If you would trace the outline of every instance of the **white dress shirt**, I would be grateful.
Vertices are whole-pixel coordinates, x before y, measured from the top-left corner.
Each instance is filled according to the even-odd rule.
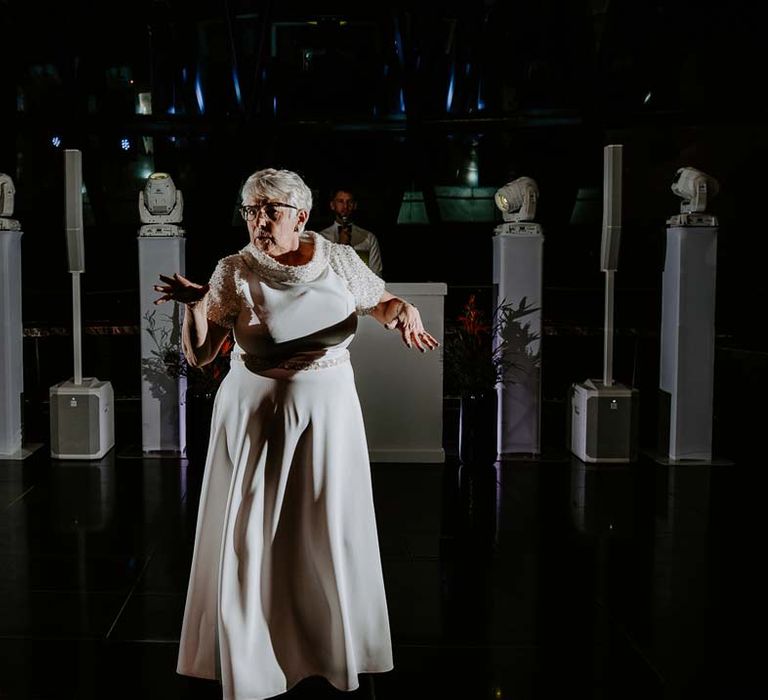
[[[360,257],[368,266],[372,271],[380,277],[382,276],[382,265],[380,249],[376,236],[371,232],[364,229],[352,223],[351,230],[350,244]],[[335,243],[339,243],[339,231],[340,225],[334,222],[332,225],[318,232],[325,238]]]

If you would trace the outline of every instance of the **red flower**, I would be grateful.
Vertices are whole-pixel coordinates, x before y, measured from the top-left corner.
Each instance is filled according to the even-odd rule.
[[[490,332],[491,328],[489,324],[483,322],[483,316],[481,310],[477,308],[476,301],[476,297],[473,293],[468,299],[464,306],[464,313],[458,316],[458,320],[461,324],[464,330],[472,336],[477,337]]]

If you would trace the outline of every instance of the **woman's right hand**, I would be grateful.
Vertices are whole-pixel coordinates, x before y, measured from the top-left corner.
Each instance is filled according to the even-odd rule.
[[[186,304],[194,304],[202,299],[208,291],[209,285],[200,285],[189,280],[178,273],[174,273],[172,277],[161,275],[158,276],[165,284],[157,284],[153,286],[154,290],[164,295],[154,301],[154,304],[162,304],[169,301],[175,301]]]
[[[403,341],[408,348],[415,346],[422,352],[439,347],[439,342],[425,330],[417,307],[396,297],[395,300],[399,305],[395,314],[389,321],[384,324],[387,329],[396,329],[400,331]]]

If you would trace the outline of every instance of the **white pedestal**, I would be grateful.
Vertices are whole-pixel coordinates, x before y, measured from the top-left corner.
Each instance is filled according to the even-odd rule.
[[[446,285],[441,283],[387,284],[387,291],[417,305],[426,329],[442,344],[439,349],[422,353],[403,344],[399,332],[387,330],[369,316],[359,318],[357,334],[350,348],[351,358],[365,423],[370,459],[377,462],[443,462],[445,457],[442,442],[443,379],[442,348],[444,329],[444,297],[447,291]]]
[[[0,458],[15,458],[22,454],[22,437],[23,355],[22,341],[23,337],[21,295],[21,242],[22,232],[18,230],[0,230],[0,327],[2,331],[0,335]]]
[[[540,453],[540,369],[538,365],[540,346],[542,293],[543,237],[540,233],[502,233],[493,237],[493,281],[498,302],[512,303],[517,308],[525,298],[526,307],[535,307],[539,309],[523,317],[514,325],[520,341],[509,348],[504,358],[518,366],[508,370],[506,376],[507,382],[498,388],[498,419],[497,446],[499,454]]]
[[[668,417],[668,457],[673,460],[712,460],[712,442],[716,262],[717,252],[717,228],[713,226],[680,226],[667,228],[666,258],[663,275],[660,380],[661,399],[660,426],[664,428]],[[663,455],[667,444],[666,435],[662,435],[659,449]]]
[[[139,256],[140,326],[142,389],[142,449],[145,454],[182,453],[185,448],[184,398],[186,383],[185,378],[175,378],[168,374],[153,351],[158,352],[159,348],[148,332],[149,325],[147,314],[153,314],[156,336],[160,341],[165,333],[166,342],[172,338],[180,339],[184,311],[172,303],[156,306],[153,302],[160,295],[153,290],[153,285],[160,283],[159,275],[185,274],[185,239],[181,237],[138,237]]]

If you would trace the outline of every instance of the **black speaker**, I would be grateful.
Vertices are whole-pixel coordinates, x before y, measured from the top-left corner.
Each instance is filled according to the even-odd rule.
[[[84,272],[83,214],[82,199],[82,155],[79,150],[67,149],[65,153],[65,219],[69,272]]]
[[[622,192],[622,145],[606,145],[604,149],[603,211],[603,223],[601,249],[601,271],[616,271],[618,264],[621,230]]]

